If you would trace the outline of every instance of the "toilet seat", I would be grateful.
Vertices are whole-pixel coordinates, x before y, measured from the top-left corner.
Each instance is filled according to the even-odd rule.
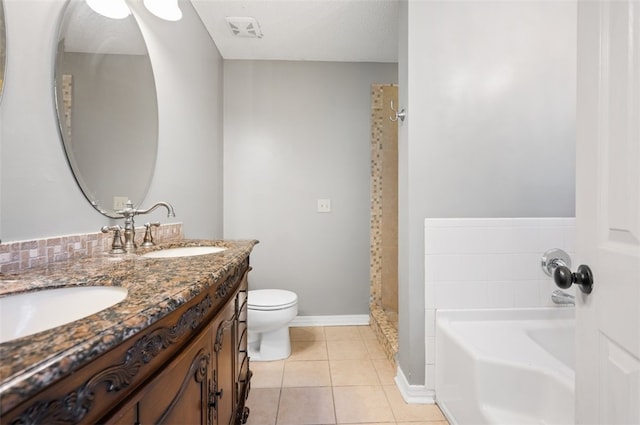
[[[252,290],[248,291],[248,308],[253,310],[268,311],[285,309],[294,306],[297,302],[297,297],[296,293],[287,290],[269,289],[262,289],[260,290]]]

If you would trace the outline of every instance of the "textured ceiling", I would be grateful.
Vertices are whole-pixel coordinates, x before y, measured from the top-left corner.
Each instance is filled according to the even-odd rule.
[[[398,0],[190,0],[222,55],[226,59],[287,60],[368,62],[397,62],[397,22]],[[225,17],[253,17],[257,20],[264,35],[260,38],[246,38],[234,36],[225,21]]]

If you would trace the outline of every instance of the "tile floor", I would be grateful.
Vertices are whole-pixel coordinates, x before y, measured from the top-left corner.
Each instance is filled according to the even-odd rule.
[[[406,404],[394,382],[395,368],[385,355],[372,329],[367,326],[338,326],[334,327],[300,327],[290,328],[292,353],[288,360],[250,363],[253,374],[250,393],[247,405],[250,409],[248,425],[305,425],[309,424],[326,425],[331,424],[390,425],[447,425],[446,420],[436,405],[426,405]]]

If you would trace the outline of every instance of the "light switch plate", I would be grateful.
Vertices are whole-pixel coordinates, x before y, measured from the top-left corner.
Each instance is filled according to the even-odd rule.
[[[114,196],[113,201],[113,209],[116,211],[120,211],[124,209],[129,198],[125,196]]]
[[[331,200],[329,199],[318,199],[317,202],[317,212],[324,213],[332,212],[331,211]]]

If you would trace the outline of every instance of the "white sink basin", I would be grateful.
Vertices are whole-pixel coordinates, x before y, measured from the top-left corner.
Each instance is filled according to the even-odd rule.
[[[149,258],[170,258],[194,256],[210,254],[221,252],[227,249],[223,247],[207,246],[193,246],[191,247],[183,247],[163,249],[142,254],[142,257]]]
[[[0,297],[0,343],[33,334],[72,322],[91,315],[114,305],[123,300],[127,294],[127,289],[120,287],[94,286],[86,286],[33,291]]]

